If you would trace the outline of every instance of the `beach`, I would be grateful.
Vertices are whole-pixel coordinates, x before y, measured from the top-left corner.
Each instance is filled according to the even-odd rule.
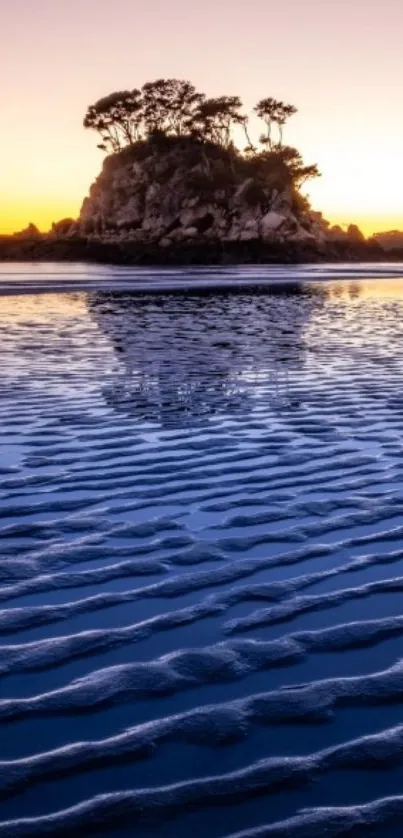
[[[356,265],[138,270],[79,265],[2,264],[0,272],[0,636],[1,814],[0,837],[85,834],[163,838],[257,836],[369,834],[398,838],[402,823],[403,664],[401,659],[403,568],[403,349],[403,272],[398,265]]]

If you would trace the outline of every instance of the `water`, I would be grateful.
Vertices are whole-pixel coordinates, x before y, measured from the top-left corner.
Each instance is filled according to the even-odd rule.
[[[151,272],[101,268],[3,265],[0,272],[0,805],[0,836],[94,835],[166,838],[256,836],[376,835],[398,838],[403,824],[403,657],[403,394],[403,283],[398,266],[348,266],[287,269],[244,268],[235,271],[236,295],[224,288],[232,271]],[[204,293],[193,293],[195,280],[203,282]]]

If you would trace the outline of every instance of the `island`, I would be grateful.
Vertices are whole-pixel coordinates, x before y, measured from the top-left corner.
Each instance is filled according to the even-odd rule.
[[[262,98],[254,108],[253,121],[261,120],[261,133],[255,138],[251,136],[251,118],[245,114],[240,97],[225,95],[210,99],[187,80],[159,79],[132,90],[114,92],[89,107],[84,119],[84,128],[97,132],[99,148],[106,154],[101,171],[84,201],[78,218],[57,221],[49,232],[41,233],[32,223],[26,229],[11,236],[0,236],[0,260],[28,260],[98,261],[119,264],[181,264],[288,263],[327,261],[378,261],[403,258],[403,244],[393,250],[382,236],[365,239],[357,226],[352,225],[346,230],[330,225],[320,213],[313,210],[301,190],[307,180],[321,176],[315,164],[306,164],[298,150],[286,144],[284,138],[287,122],[297,112],[295,107],[271,97]]]

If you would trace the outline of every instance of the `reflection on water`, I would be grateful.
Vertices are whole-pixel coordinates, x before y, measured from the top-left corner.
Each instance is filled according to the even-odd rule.
[[[378,798],[401,794],[403,775],[402,729],[403,455],[403,282],[360,282],[352,268],[347,282],[280,284],[262,294],[252,292],[165,295],[104,293],[0,297],[0,738],[0,836],[97,835],[150,838],[228,838],[252,833],[283,836],[372,834],[387,838],[403,834],[403,799],[386,804]]]
[[[29,329],[36,325],[40,326],[48,322],[57,325],[60,319],[66,318],[70,320],[73,318],[86,316],[86,295],[82,293],[72,293],[62,294],[30,294],[18,296],[0,296],[0,322],[3,330],[9,330],[18,325]]]
[[[304,333],[309,319],[324,303],[326,291],[318,286],[279,286],[270,296],[249,293],[190,296],[137,297],[126,294],[97,293],[88,297],[88,311],[98,327],[110,340],[121,366],[121,373],[103,391],[108,404],[144,419],[152,419],[170,425],[187,423],[220,412],[234,412],[252,410],[255,388],[263,381],[271,390],[273,399],[290,407],[297,406],[290,389],[290,377],[295,376],[304,364],[305,348]]]

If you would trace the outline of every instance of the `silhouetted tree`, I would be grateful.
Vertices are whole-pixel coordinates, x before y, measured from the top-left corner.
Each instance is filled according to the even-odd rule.
[[[143,105],[143,117],[147,133],[151,134],[157,131],[180,136],[191,132],[195,115],[204,99],[204,95],[197,92],[195,88],[190,82],[176,79],[160,79],[153,82],[147,83],[142,87]]]
[[[289,146],[281,146],[275,152],[277,157],[288,169],[292,177],[292,181],[297,188],[300,188],[307,180],[320,176],[319,170],[316,164],[309,165],[305,165],[302,156],[298,150]]]
[[[297,113],[297,108],[292,105],[280,103],[277,111],[276,123],[278,127],[279,133],[279,145],[282,146],[283,142],[283,129],[288,119]]]
[[[101,137],[100,149],[116,152],[126,146],[157,133],[176,136],[191,135],[227,147],[231,144],[232,132],[235,125],[241,126],[245,133],[248,154],[256,150],[249,135],[247,115],[241,113],[242,103],[238,96],[226,96],[207,98],[188,81],[176,79],[158,79],[144,85],[141,90],[136,89],[115,92],[99,100],[88,108],[83,126],[97,130]],[[260,140],[272,150],[283,143],[283,128],[287,121],[296,111],[295,107],[269,97],[260,101],[254,111],[265,121],[267,132]],[[278,125],[278,142],[274,142],[272,133],[273,125]]]
[[[232,149],[230,155],[232,174],[236,165],[245,170],[245,176],[254,176],[257,180],[257,195],[268,186],[280,189],[290,186],[300,188],[307,179],[319,176],[317,165],[306,166],[297,150],[283,144],[283,130],[287,121],[296,111],[295,107],[270,97],[260,100],[254,110],[266,124],[266,133],[261,139],[265,149],[258,151],[252,142],[248,128],[248,116],[242,113],[242,102],[238,96],[222,96],[208,99],[193,86],[189,81],[171,78],[145,83],[141,90],[136,89],[115,92],[99,100],[88,108],[84,121],[84,127],[96,130],[102,139],[98,147],[108,152],[116,153],[128,146],[135,146],[140,140],[159,142],[159,148],[169,148],[174,138],[189,137],[201,144],[208,142],[225,149]],[[243,156],[236,150],[232,139],[235,125],[244,129],[247,145]],[[204,154],[207,172],[211,176],[209,156]],[[277,139],[273,138],[273,126],[277,126]],[[143,148],[139,145],[139,154]]]
[[[249,155],[255,153],[256,149],[250,137],[249,130],[249,117],[246,115],[241,115],[237,121],[243,128],[247,144],[244,150],[245,154]]]
[[[96,130],[101,136],[102,142],[97,146],[103,150],[115,152],[120,150],[126,145],[136,142],[141,136],[142,112],[142,99],[140,90],[135,89],[131,91],[123,91],[115,92],[99,100],[93,105],[88,108],[84,121],[84,127]]]
[[[195,130],[203,137],[210,141],[226,147],[230,145],[232,127],[236,124],[245,125],[248,118],[240,113],[242,102],[238,96],[220,96],[222,97],[205,99],[200,105],[194,119]]]
[[[272,131],[273,125],[277,125],[279,135],[277,144],[281,146],[283,141],[283,132],[284,126],[289,118],[298,111],[293,105],[286,104],[281,101],[269,97],[259,101],[254,110],[261,119],[265,122],[267,131],[266,135],[262,135],[261,142],[268,145],[271,151],[276,144],[273,140],[273,136]]]

